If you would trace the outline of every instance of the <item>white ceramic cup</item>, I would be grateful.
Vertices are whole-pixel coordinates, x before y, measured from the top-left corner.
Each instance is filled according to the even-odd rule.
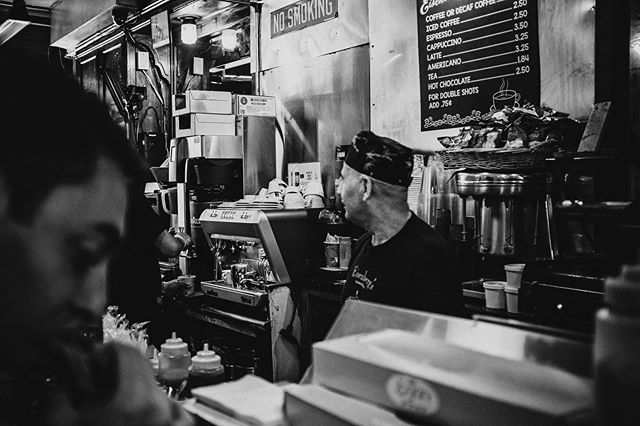
[[[323,198],[317,195],[309,194],[308,194],[304,196],[305,207],[308,208],[323,208],[324,206],[324,202]]]
[[[282,180],[277,179],[273,179],[269,182],[268,187],[268,193],[269,195],[274,194],[278,194],[276,195],[281,196],[284,192],[284,191],[287,186]]]
[[[222,275],[222,279],[226,285],[231,286],[233,286],[233,280],[232,276],[231,271],[230,269],[223,269],[221,275]]]
[[[317,181],[311,181],[307,183],[304,193],[304,196],[315,195],[324,198],[324,192],[323,187],[321,182]]]
[[[285,209],[300,209],[305,208],[305,203],[304,199],[302,195],[297,187],[290,186],[286,188],[284,198],[283,200]]]

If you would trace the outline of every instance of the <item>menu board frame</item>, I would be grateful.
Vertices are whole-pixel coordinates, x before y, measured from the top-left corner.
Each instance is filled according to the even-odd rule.
[[[518,107],[527,102],[540,105],[540,61],[538,29],[538,0],[417,0],[420,95],[421,117],[421,132],[463,126],[505,106]]]

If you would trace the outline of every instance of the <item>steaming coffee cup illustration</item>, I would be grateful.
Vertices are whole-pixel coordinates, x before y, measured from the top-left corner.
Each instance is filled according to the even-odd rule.
[[[493,101],[492,110],[501,110],[505,107],[509,107],[511,108],[520,106],[519,103],[521,96],[519,93],[514,90],[510,89],[503,90],[499,90],[493,94]]]
[[[514,108],[515,107],[520,107],[519,103],[521,96],[518,92],[512,89],[509,89],[509,81],[503,78],[499,89],[492,95],[493,103],[491,109],[499,111],[506,107]]]

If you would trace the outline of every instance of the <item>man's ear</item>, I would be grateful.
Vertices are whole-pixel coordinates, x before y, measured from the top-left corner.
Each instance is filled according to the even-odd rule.
[[[368,176],[365,175],[361,176],[361,181],[362,201],[366,201],[371,197],[373,189],[373,184],[372,179]]]

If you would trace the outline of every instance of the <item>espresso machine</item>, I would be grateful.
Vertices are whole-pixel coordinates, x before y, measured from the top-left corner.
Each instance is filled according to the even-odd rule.
[[[195,245],[179,255],[179,267],[183,274],[193,274],[205,280],[212,269],[213,259],[197,219],[203,210],[223,201],[234,201],[243,197],[243,177],[242,144],[240,138],[235,136],[194,136],[183,138],[176,138],[171,141],[169,156],[169,182],[176,183],[175,199],[178,229],[191,235]]]
[[[255,194],[262,188],[268,186],[268,182],[276,175],[275,132],[275,118],[270,116],[259,116],[239,115],[235,117],[236,127],[236,136],[218,136],[208,135],[192,136],[172,139],[169,154],[169,183],[176,183],[177,227],[192,236],[195,246],[192,250],[182,253],[179,259],[179,266],[183,274],[196,274],[199,280],[211,278],[211,263],[213,259],[200,228],[198,219],[201,212],[224,201],[236,201],[243,198],[244,194]]]
[[[299,354],[291,351],[292,343],[300,340],[300,322],[296,295],[307,274],[307,266],[312,258],[322,251],[323,229],[317,219],[320,209],[278,210],[238,209],[215,208],[204,210],[199,218],[208,246],[214,254],[213,279],[200,281],[204,296],[192,298],[188,301],[187,316],[193,319],[190,334],[202,334],[210,337],[199,337],[211,340],[223,336],[225,346],[242,346],[245,351],[249,349],[255,356],[255,373],[272,381],[284,380],[295,381],[299,380]],[[233,363],[229,358],[223,356],[223,361]]]

